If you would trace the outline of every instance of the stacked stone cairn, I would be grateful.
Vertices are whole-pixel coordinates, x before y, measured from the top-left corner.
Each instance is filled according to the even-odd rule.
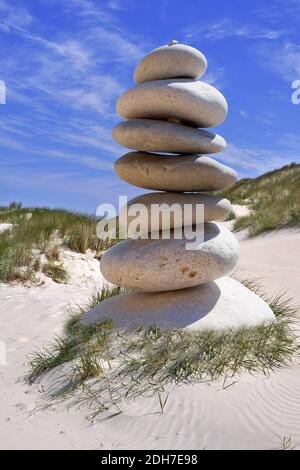
[[[239,255],[239,245],[232,233],[224,225],[214,222],[224,220],[232,209],[229,200],[209,193],[224,190],[237,180],[237,172],[205,155],[220,152],[226,148],[226,143],[222,136],[203,129],[219,125],[225,120],[228,110],[227,102],[222,94],[212,86],[199,80],[207,68],[207,60],[201,52],[192,47],[173,41],[147,54],[135,68],[134,78],[137,85],[124,93],[117,102],[117,113],[127,120],[114,127],[113,138],[120,144],[133,150],[119,159],[115,165],[116,174],[128,183],[141,188],[160,191],[148,193],[137,197],[129,202],[127,210],[134,204],[143,204],[147,209],[147,231],[151,231],[151,206],[164,204],[168,206],[190,204],[192,209],[187,218],[170,218],[172,229],[186,223],[192,227],[196,222],[196,205],[204,204],[204,237],[194,250],[186,250],[187,238],[130,239],[119,243],[108,250],[103,256],[101,262],[101,271],[105,279],[113,284],[133,291],[108,299],[86,314],[83,320],[88,325],[109,318],[122,328],[143,325],[154,325],[166,328],[204,329],[209,328],[216,330],[256,325],[274,320],[273,312],[263,300],[240,283],[226,276],[236,266]],[[128,213],[128,223],[132,220]]]

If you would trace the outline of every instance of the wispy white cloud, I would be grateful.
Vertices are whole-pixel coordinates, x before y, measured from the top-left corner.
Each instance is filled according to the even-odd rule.
[[[274,121],[277,117],[278,116],[274,113],[270,111],[263,111],[259,114],[254,116],[253,119],[264,124],[268,126],[272,126],[274,122]]]
[[[6,167],[4,172],[0,170],[0,185],[7,185],[16,190],[18,194],[25,194],[25,191],[42,190],[46,198],[48,193],[52,191],[56,194],[60,195],[65,194],[72,198],[74,208],[74,201],[78,202],[85,198],[90,209],[96,209],[97,205],[104,201],[107,202],[107,195],[109,194],[115,200],[111,202],[117,203],[118,194],[123,194],[129,197],[136,195],[139,191],[133,187],[119,181],[111,175],[109,178],[107,174],[103,175],[85,176],[78,172],[64,171],[50,171],[46,172],[38,170],[29,169],[20,165],[17,167]],[[45,199],[41,199],[42,204]]]
[[[64,128],[56,133],[56,139],[58,139],[62,142],[68,144],[68,145],[77,147],[81,145],[91,147],[108,152],[110,156],[118,156],[122,152],[122,148],[112,140],[111,129],[105,128],[102,126],[91,123],[87,123],[82,127],[81,122],[71,122],[72,130]],[[79,132],[79,128],[81,128],[81,132]]]
[[[13,150],[17,150],[19,153],[19,158],[23,153],[32,155],[24,161],[27,165],[31,162],[35,164],[37,163],[36,157],[40,162],[43,157],[45,157],[74,164],[93,170],[110,172],[113,176],[113,164],[111,160],[88,155],[72,153],[61,150],[57,150],[50,148],[26,147],[26,145],[11,138],[0,136],[0,148],[4,147]],[[4,164],[6,160],[0,157],[0,164]]]
[[[224,72],[224,68],[220,67],[216,68],[215,66],[214,70],[208,70],[205,74],[202,79],[204,82],[208,83],[218,89],[220,89],[224,88],[224,78],[225,74]]]
[[[24,89],[31,90],[35,89],[41,91],[60,103],[75,109],[89,109],[100,113],[108,118],[112,118],[114,111],[114,102],[125,88],[118,77],[118,69],[108,72],[108,64],[119,63],[123,73],[125,67],[121,63],[128,65],[138,60],[143,54],[143,47],[136,41],[130,39],[130,34],[103,21],[107,19],[99,5],[93,2],[84,0],[71,0],[68,5],[74,9],[73,14],[91,16],[92,24],[82,26],[79,33],[64,33],[60,34],[59,40],[49,39],[16,25],[9,31],[24,38],[13,57],[6,57],[3,63],[8,82],[18,76],[21,62],[24,76],[18,87],[14,86],[14,98],[21,100],[25,96]],[[27,65],[22,59],[30,47],[30,55]],[[98,12],[102,21],[95,23],[95,12]],[[32,47],[32,42],[37,47]],[[101,11],[104,16],[100,15]]]
[[[145,53],[144,45],[140,43],[139,38],[135,37],[131,32],[125,29],[118,24],[112,12],[104,6],[108,6],[110,10],[117,10],[125,6],[116,0],[112,0],[109,2],[97,2],[90,0],[68,0],[67,3],[73,14],[80,18],[85,19],[82,25],[85,29],[84,40],[95,47],[98,47],[98,56],[97,60],[103,62],[108,60],[112,62],[120,61],[129,64],[134,63],[142,57]]]
[[[115,113],[115,102],[126,86],[120,78],[126,66],[131,65],[144,53],[138,41],[131,39],[131,35],[114,26],[111,14],[106,12],[97,2],[82,0],[71,0],[67,2],[69,12],[80,20],[80,26],[72,32],[63,31],[49,38],[41,28],[31,28],[31,23],[11,22],[10,26],[5,32],[20,38],[12,56],[4,55],[2,63],[8,90],[8,97],[30,111],[18,116],[1,118],[0,133],[0,146],[6,149],[18,151],[18,155],[36,159],[55,160],[79,165],[88,169],[108,172],[113,170],[113,159],[126,151],[112,141],[111,129],[118,118]],[[122,73],[118,74],[118,67]],[[42,146],[41,139],[45,142]]]
[[[271,170],[275,168],[279,168],[293,161],[299,161],[299,154],[296,148],[294,149],[291,147],[286,149],[284,152],[276,151],[266,148],[260,148],[241,146],[233,144],[230,144],[227,149],[220,154],[216,154],[215,157],[238,170],[240,172],[239,176],[242,177],[249,174],[255,176]]]
[[[275,118],[277,117],[275,113],[268,111],[264,110],[260,110],[260,113],[251,113],[243,109],[242,108],[239,112],[240,116],[245,119],[250,119],[248,120],[254,121],[270,126],[273,124]]]
[[[67,39],[61,43],[47,40],[39,36],[29,34],[23,31],[23,35],[29,39],[37,42],[51,50],[59,56],[64,58],[68,60],[74,68],[82,69],[82,67],[86,67],[92,64],[95,59],[92,55],[92,51],[85,48],[81,42],[77,40],[71,39]]]
[[[17,150],[22,153],[33,155],[59,158],[91,168],[98,169],[112,170],[113,166],[113,158],[120,155],[125,150],[112,140],[111,130],[100,125],[88,121],[84,124],[79,120],[72,119],[63,126],[55,126],[51,125],[46,129],[28,125],[25,132],[22,119],[14,120],[2,118],[0,122],[0,147]],[[43,136],[47,136],[47,145],[41,146],[37,143]],[[105,157],[103,158],[94,155],[95,151],[104,152]],[[85,149],[85,153],[80,152],[81,147]],[[86,154],[87,149],[91,151],[91,155]]]
[[[107,5],[110,9],[115,10],[121,10],[125,7],[124,2],[124,0],[122,4],[121,0],[108,0],[107,3]]]
[[[120,26],[114,17],[114,11],[118,8],[118,4],[88,0],[68,0],[60,5],[66,15],[71,15],[77,26],[71,32],[67,29],[48,36],[44,27],[24,9],[8,7],[8,3],[0,0],[0,11],[5,27],[4,32],[20,39],[16,43],[13,55],[3,54],[2,65],[7,85],[8,99],[32,109],[31,113],[25,112],[24,116],[14,120],[2,119],[3,126],[0,130],[0,147],[17,151],[21,154],[71,162],[91,169],[108,171],[113,168],[112,159],[126,151],[112,141],[111,129],[118,118],[115,113],[115,102],[126,86],[121,80],[128,65],[132,66],[144,53],[143,44]],[[42,147],[39,143],[43,137],[46,142]],[[97,115],[101,125],[97,124]],[[107,128],[102,122],[107,122]]]
[[[113,171],[113,162],[114,158],[120,156],[125,150],[113,141],[111,133],[111,128],[98,124],[92,119],[81,120],[80,117],[71,118],[65,121],[57,121],[57,117],[52,117],[47,115],[44,123],[40,121],[38,125],[34,119],[32,123],[26,116],[10,117],[6,117],[2,116],[0,120],[0,148],[12,150],[17,150],[19,156],[25,155],[28,160],[33,157],[39,159],[45,158],[49,160],[54,158],[58,161],[80,165],[87,168],[95,170]],[[1,151],[3,162],[10,159],[6,156],[6,152]],[[41,145],[41,141],[45,143]]]
[[[7,133],[11,133],[11,134],[25,137],[29,137],[30,135],[30,133],[26,132],[23,127],[24,126],[20,127],[16,126],[12,123],[7,120],[2,119],[0,122],[1,130],[2,133],[5,132],[7,136]]]
[[[42,149],[42,148],[37,151],[40,156],[46,156],[64,160],[73,163],[79,164],[86,167],[91,169],[108,171],[112,172],[113,166],[111,161],[102,159],[97,157],[94,157],[90,155],[81,155],[83,154],[78,155],[60,150],[48,149]]]
[[[280,143],[287,148],[290,148],[299,153],[300,143],[300,135],[298,134],[293,133],[289,132],[291,133],[284,133],[280,138]]]
[[[14,2],[2,0],[0,0],[0,27],[2,24],[2,31],[9,31],[12,25],[13,26],[21,27],[30,25],[33,21],[33,18],[26,8],[18,6],[19,7],[14,6]]]
[[[24,151],[24,144],[23,144],[14,137],[11,137],[7,135],[6,136],[2,135],[0,135],[0,146],[16,150]]]
[[[30,98],[30,97],[23,93],[22,92],[21,90],[17,90],[13,87],[11,83],[10,83],[8,87],[6,88],[7,96],[7,100],[8,102],[13,101],[17,103],[27,105],[32,103],[32,101]]]
[[[259,18],[265,22],[267,21],[271,24],[276,24],[274,25],[282,24],[283,20],[288,20],[289,30],[291,30],[294,26],[298,27],[298,16],[300,12],[300,4],[299,0],[272,0],[272,2],[261,2],[257,5],[256,5],[254,10],[256,14]]]
[[[88,18],[95,22],[107,22],[110,24],[115,20],[112,14],[105,9],[103,2],[96,2],[92,0],[66,0],[66,7],[75,14],[84,18]]]
[[[283,35],[284,31],[277,29],[272,29],[261,27],[256,24],[241,24],[229,18],[225,17],[213,22],[209,22],[194,24],[187,27],[182,30],[182,33],[187,40],[199,38],[212,41],[223,40],[229,38],[234,38],[261,39],[272,40],[277,39]]]
[[[279,45],[275,48],[271,48],[265,44],[254,48],[253,53],[260,62],[263,67],[268,67],[271,69],[286,81],[290,82],[300,77],[300,45],[292,42],[284,42],[283,44]]]

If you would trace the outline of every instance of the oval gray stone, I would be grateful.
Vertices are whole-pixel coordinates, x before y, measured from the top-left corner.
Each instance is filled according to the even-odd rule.
[[[192,288],[174,291],[157,293],[145,293],[135,292],[118,295],[105,300],[85,314],[81,320],[84,325],[89,326],[108,320],[112,321],[115,328],[120,329],[129,329],[143,326],[147,327],[154,326],[165,329],[182,329],[190,331],[212,330],[219,331],[251,327],[271,323],[276,320],[273,312],[267,303],[259,296],[237,281],[227,277],[223,277],[213,282],[208,283]]]
[[[197,249],[186,249],[187,239],[149,239],[127,240],[119,243],[105,252],[101,260],[100,267],[102,274],[106,280],[121,287],[148,292],[158,292],[188,288],[214,280],[225,275],[232,270],[238,261],[239,253],[239,246],[236,239],[229,230],[214,223],[204,224],[205,230],[204,242],[198,242]]]
[[[164,121],[145,119],[136,119],[119,123],[113,130],[113,137],[117,143],[131,149],[149,152],[191,153],[203,153],[207,154],[220,152],[225,149],[227,145],[225,140],[220,135],[211,133],[205,130],[197,129],[187,126]]]
[[[237,180],[237,173],[232,169],[216,161],[209,157],[197,155],[163,155],[139,152],[129,152],[115,162],[115,171],[118,176],[130,184],[141,188],[165,191],[191,192],[196,191],[206,191],[225,190],[234,184]]]
[[[176,78],[183,78],[198,79],[204,74],[207,68],[207,61],[204,55],[196,49],[190,46],[182,44],[174,44],[170,45],[165,45],[155,49],[146,55],[137,66],[134,73],[134,79],[136,83],[140,83],[149,81]]]
[[[201,194],[189,194],[162,192],[155,192],[141,195],[129,201],[127,205],[120,210],[119,219],[119,227],[125,226],[130,228],[130,224],[134,222],[132,227],[135,232],[137,221],[140,225],[140,232],[146,233],[163,229],[162,220],[169,228],[174,228],[199,224],[206,222],[224,220],[232,209],[230,201],[224,198],[218,196]],[[201,206],[197,212],[197,205],[203,205],[204,213]]]
[[[216,126],[223,122],[227,116],[228,108],[226,100],[220,92],[209,84],[199,81],[195,81],[187,79],[178,79],[176,80],[160,80],[143,83],[126,91],[121,96],[117,102],[116,110],[119,115],[126,119],[148,119],[175,120],[196,127],[209,127]]]

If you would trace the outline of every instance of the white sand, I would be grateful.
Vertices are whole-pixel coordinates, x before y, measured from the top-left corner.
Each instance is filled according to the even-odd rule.
[[[0,316],[1,320],[0,339],[7,343],[7,366],[0,366],[0,448],[7,449],[61,449],[70,448],[99,449],[103,448],[124,449],[130,448],[165,449],[235,449],[258,448],[268,449],[280,447],[280,439],[291,437],[293,445],[300,449],[300,365],[276,371],[269,376],[243,374],[240,378],[228,379],[225,384],[228,388],[222,389],[222,383],[182,386],[171,390],[163,415],[157,414],[159,407],[158,398],[141,399],[127,406],[124,413],[108,421],[91,425],[82,412],[77,412],[73,409],[67,412],[62,405],[52,404],[46,409],[39,409],[42,395],[40,386],[29,387],[17,380],[25,373],[25,356],[60,332],[64,321],[68,302],[80,302],[88,297],[103,282],[98,270],[98,262],[91,258],[69,253],[67,263],[73,274],[71,284],[67,286],[58,285],[49,280],[44,286],[28,287],[0,285]],[[277,233],[249,240],[243,238],[243,233],[237,234],[241,241],[241,257],[237,273],[243,277],[259,277],[269,294],[287,289],[300,305],[300,230],[284,230]]]
[[[253,211],[254,213],[253,209],[250,209],[246,206],[236,204],[232,204],[232,210],[236,216],[237,217],[242,217],[250,215]]]
[[[0,233],[4,232],[8,230],[11,230],[13,228],[13,224],[9,223],[0,223]]]

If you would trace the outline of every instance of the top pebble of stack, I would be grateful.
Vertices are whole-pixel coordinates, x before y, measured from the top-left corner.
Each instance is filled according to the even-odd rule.
[[[204,55],[199,51],[191,46],[180,44],[174,40],[167,45],[157,48],[145,56],[137,66],[134,73],[134,79],[136,83],[141,83],[149,81],[177,78],[182,78],[199,79],[205,72],[207,68],[207,61]]]

